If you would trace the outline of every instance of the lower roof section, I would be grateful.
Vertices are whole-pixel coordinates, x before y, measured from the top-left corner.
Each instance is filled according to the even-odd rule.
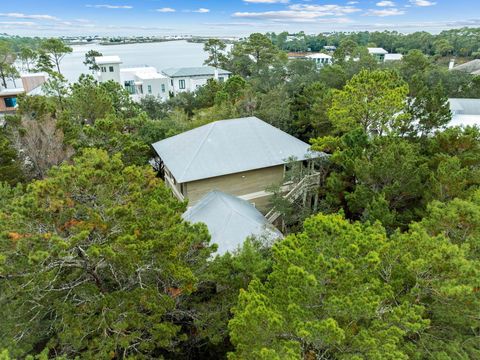
[[[183,214],[183,218],[192,223],[196,223],[201,222],[206,224],[211,235],[212,242],[218,245],[217,253],[221,255],[227,252],[232,252],[241,246],[247,237],[253,236],[265,238],[266,240],[271,241],[283,237],[282,233],[269,223],[263,215],[250,203],[237,197],[215,190],[204,196],[198,203]]]

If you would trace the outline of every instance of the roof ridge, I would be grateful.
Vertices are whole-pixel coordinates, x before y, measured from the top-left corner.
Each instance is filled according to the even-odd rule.
[[[180,178],[183,178],[197,156],[200,150],[211,133],[217,122],[218,124],[218,121],[215,121],[208,124],[206,125],[210,126],[209,130],[201,141],[198,147],[191,158],[191,159],[187,165],[184,169]]]

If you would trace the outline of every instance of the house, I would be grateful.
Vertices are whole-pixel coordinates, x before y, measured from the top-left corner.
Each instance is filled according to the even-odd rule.
[[[392,54],[385,54],[384,57],[384,62],[393,61],[399,61],[403,59],[403,55],[402,54],[394,53]]]
[[[135,101],[138,101],[145,96],[149,95],[166,100],[169,95],[169,79],[164,75],[160,73],[153,67],[147,66],[143,66],[127,68],[120,68],[122,62],[118,56],[102,56],[95,58],[95,63],[99,66],[98,79],[100,82],[115,81],[124,87]]]
[[[452,119],[448,125],[448,127],[461,126],[473,126],[475,125],[480,127],[480,99],[451,98],[449,100],[450,108],[452,115]]]
[[[480,59],[476,59],[460,65],[455,66],[454,60],[453,59],[450,63],[450,70],[453,70],[465,72],[474,75],[480,75]]]
[[[165,100],[169,98],[169,78],[158,72],[155,67],[143,66],[145,67],[124,68],[120,70],[121,78],[122,83],[134,100],[138,101],[142,98],[149,95]]]
[[[384,61],[386,53],[387,55],[388,53],[389,52],[382,48],[374,48],[368,47],[370,48],[367,48],[369,54],[373,56],[377,61],[382,62]]]
[[[326,51],[331,52],[335,52],[336,50],[336,46],[330,45],[326,45],[328,46],[324,46],[323,49]]]
[[[323,157],[323,154],[311,152],[309,145],[255,117],[216,121],[155,143],[152,146],[157,156],[156,161],[160,176],[164,178],[167,185],[179,200],[189,199],[189,206],[194,206],[208,193],[213,190],[218,190],[248,201],[261,211],[266,212],[269,206],[270,192],[265,190],[273,184],[283,184],[288,191],[293,184],[288,184],[285,176],[291,164],[291,158],[305,168],[313,167],[313,159]]]
[[[4,112],[15,111],[17,106],[17,99],[18,95],[25,93],[24,89],[22,88],[17,88],[7,89],[3,88],[1,89],[0,90],[0,112]]]
[[[172,68],[161,71],[165,75],[170,79],[170,91],[175,95],[182,92],[191,92],[206,84],[208,79],[215,79],[221,82],[225,81],[232,75],[229,71],[209,66],[205,66],[201,67]]]
[[[313,54],[307,55],[306,58],[314,61],[318,69],[326,65],[331,65],[332,63],[332,56],[327,54],[321,53],[315,53]]]
[[[253,205],[246,201],[235,196],[227,194],[223,192],[214,190],[208,193],[198,201],[196,205],[187,210],[182,217],[187,221],[194,223],[205,223],[211,236],[211,242],[218,245],[217,254],[221,255],[227,252],[231,252],[240,247],[246,238],[253,236],[271,242],[283,237],[282,233],[273,226],[267,220]]]
[[[120,65],[122,62],[118,56],[102,56],[100,57],[95,57],[95,62],[99,67],[98,80],[101,82],[106,82],[112,80],[120,84],[121,84]]]
[[[22,83],[22,87],[8,88],[4,88],[0,85],[0,112],[6,112],[15,111],[17,107],[17,99],[19,95],[24,94],[28,94],[32,95],[40,89],[41,85],[43,85],[47,79],[47,74],[43,73],[28,73],[26,74],[22,74],[20,79]]]

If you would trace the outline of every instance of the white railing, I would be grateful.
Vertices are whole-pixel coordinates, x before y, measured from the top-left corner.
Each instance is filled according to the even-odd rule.
[[[292,203],[310,187],[319,184],[320,180],[320,173],[314,173],[306,176],[290,190],[287,194],[282,197],[286,199]],[[275,222],[281,215],[281,213],[277,211],[274,207],[265,215],[266,219],[271,223]]]

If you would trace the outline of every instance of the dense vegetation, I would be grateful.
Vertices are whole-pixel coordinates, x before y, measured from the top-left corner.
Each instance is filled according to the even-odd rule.
[[[438,57],[450,55],[462,57],[471,57],[480,58],[480,29],[476,28],[462,28],[443,31],[435,35],[424,31],[407,34],[403,34],[395,31],[371,32],[364,31],[360,32],[346,33],[338,32],[330,34],[308,35],[302,32],[294,35],[290,38],[288,32],[283,32],[278,34],[272,33],[266,34],[272,41],[276,45],[281,49],[295,52],[302,51],[318,51],[322,50],[324,46],[339,46],[342,42],[351,41],[362,46],[373,46],[384,48],[391,53],[401,53],[405,54],[412,50],[416,49],[420,50],[427,55],[433,55]]]
[[[212,80],[194,93],[184,93],[164,102],[150,96],[135,104],[123,88],[114,82],[98,83],[92,76],[84,75],[74,84],[67,84],[60,73],[62,56],[71,50],[58,40],[33,41],[31,67],[52,74],[44,89],[46,96],[21,96],[17,113],[7,117],[0,137],[0,359],[125,359],[187,358],[192,359],[395,359],[480,359],[480,128],[445,128],[451,117],[447,97],[480,97],[480,77],[448,71],[422,36],[434,43],[446,38],[461,56],[476,56],[471,40],[479,30],[450,30],[439,35],[379,33],[339,34],[315,37],[322,43],[338,45],[333,64],[318,70],[311,61],[287,59],[281,34],[253,34],[227,53],[220,40],[207,41],[208,63],[230,69],[235,75],[223,83]],[[329,154],[316,210],[285,202],[281,206],[288,236],[271,247],[260,239],[248,239],[241,249],[216,257],[205,226],[188,224],[180,218],[187,205],[174,199],[150,166],[150,143],[215,120],[255,115]],[[402,61],[389,64],[378,63],[364,48],[371,44],[406,53]],[[19,52],[8,39],[0,45],[6,69]],[[84,63],[95,71],[92,52]]]

